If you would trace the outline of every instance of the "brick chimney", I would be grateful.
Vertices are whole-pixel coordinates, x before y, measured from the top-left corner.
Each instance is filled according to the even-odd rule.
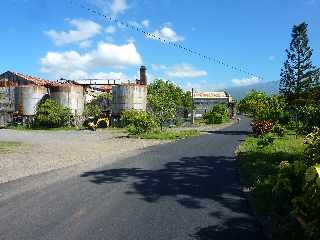
[[[145,66],[141,66],[140,71],[140,85],[147,85],[147,77],[146,72],[147,68]]]

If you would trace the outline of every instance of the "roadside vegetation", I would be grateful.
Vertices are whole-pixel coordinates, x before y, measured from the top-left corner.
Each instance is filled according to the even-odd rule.
[[[199,130],[185,129],[177,130],[176,127],[180,127],[183,123],[182,119],[188,118],[193,109],[191,94],[190,92],[185,92],[180,88],[172,83],[161,80],[157,80],[148,86],[148,106],[149,112],[140,112],[133,110],[122,113],[121,125],[126,128],[131,136],[140,138],[149,139],[174,140],[201,135]],[[211,111],[206,114],[203,118],[203,123],[212,125],[215,124],[221,124],[229,121],[229,109],[224,104],[220,104],[213,107]],[[191,122],[189,122],[189,126],[191,126]]]
[[[21,143],[20,142],[4,141],[0,141],[0,154],[6,153],[10,153],[15,151],[17,148],[21,146]]]
[[[319,115],[320,111],[320,85],[319,70],[311,62],[312,50],[308,45],[307,24],[303,23],[293,27],[291,46],[286,52],[288,57],[281,72],[280,96],[269,96],[261,92],[252,92],[239,102],[238,107],[239,111],[248,114],[253,120],[252,124],[253,134],[239,148],[237,152],[239,160],[241,180],[244,186],[248,191],[250,199],[269,236],[273,239],[304,239],[313,240],[320,239],[320,121]]]

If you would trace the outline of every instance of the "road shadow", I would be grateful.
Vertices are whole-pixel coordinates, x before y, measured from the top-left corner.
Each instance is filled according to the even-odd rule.
[[[199,156],[190,158],[186,157],[174,162],[169,162],[160,169],[150,170],[138,168],[123,168],[98,171],[85,172],[80,176],[87,178],[94,184],[110,184],[124,182],[128,182],[130,187],[126,194],[134,195],[147,202],[153,203],[165,197],[169,197],[184,207],[190,209],[208,209],[208,213],[218,224],[206,229],[197,229],[193,237],[197,239],[221,239],[224,234],[236,234],[237,239],[259,239],[257,238],[240,238],[240,235],[247,235],[246,229],[237,223],[248,223],[255,231],[259,232],[257,227],[250,213],[247,201],[240,188],[237,168],[233,157],[219,156]],[[240,222],[231,221],[234,217]],[[206,238],[206,236],[214,236],[217,238]],[[217,209],[214,213],[211,209]],[[212,229],[213,233],[210,233]]]
[[[253,225],[251,220],[243,218],[234,218],[226,221],[223,225],[213,226],[209,226],[204,228],[200,228],[195,234],[191,235],[194,239],[201,240],[257,240],[261,240],[265,239],[258,231],[257,233],[256,227]]]

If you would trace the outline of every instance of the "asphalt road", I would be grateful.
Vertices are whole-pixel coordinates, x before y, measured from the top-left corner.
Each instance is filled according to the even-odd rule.
[[[57,175],[49,173],[0,185],[0,239],[10,240],[21,239],[25,240],[48,239],[86,240],[90,239],[131,240],[183,240],[192,239],[209,240],[229,240],[233,239],[242,240],[264,239],[257,223],[251,212],[240,186],[236,161],[234,157],[234,151],[250,130],[248,120],[242,120],[240,124],[196,138],[182,140],[177,142],[149,148],[145,153],[124,160],[94,171],[84,172],[80,175],[65,178],[40,186],[34,182],[44,182]],[[24,190],[17,191],[30,182],[33,184]]]

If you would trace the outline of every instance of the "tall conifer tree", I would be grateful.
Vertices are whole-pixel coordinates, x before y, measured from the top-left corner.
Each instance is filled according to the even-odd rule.
[[[280,93],[287,97],[289,99],[293,100],[300,97],[304,93],[308,92],[316,83],[316,76],[317,70],[312,63],[312,59],[311,59],[313,51],[309,45],[309,41],[307,31],[308,24],[302,23],[294,26],[292,32],[292,40],[290,44],[290,48],[286,50],[287,58],[281,71],[280,89]]]

